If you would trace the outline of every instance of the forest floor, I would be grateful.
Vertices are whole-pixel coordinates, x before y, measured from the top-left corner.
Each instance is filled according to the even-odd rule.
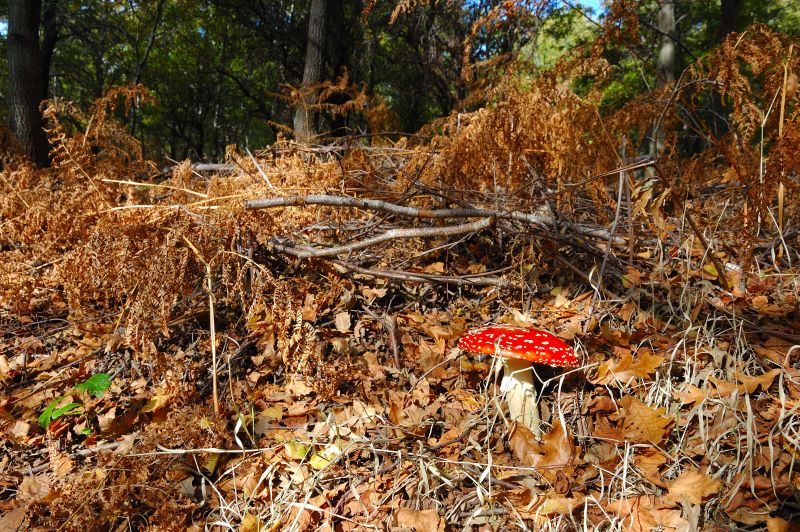
[[[3,456],[0,529],[151,529],[328,530],[374,529],[415,530],[608,527],[633,530],[759,527],[785,531],[797,511],[800,384],[796,270],[766,268],[746,274],[726,260],[728,291],[697,241],[681,248],[639,248],[617,282],[591,286],[557,260],[558,249],[543,251],[530,245],[536,231],[520,229],[503,244],[500,230],[469,233],[458,241],[439,236],[392,240],[370,250],[371,268],[354,269],[357,250],[339,264],[320,258],[298,260],[274,251],[290,239],[311,235],[317,250],[332,245],[329,235],[357,231],[360,239],[390,215],[338,206],[277,207],[277,211],[241,209],[245,199],[294,195],[301,187],[280,177],[309,178],[318,166],[331,170],[358,156],[386,167],[403,159],[391,150],[357,148],[343,158],[325,156],[326,163],[289,148],[254,161],[244,160],[210,179],[193,174],[186,163],[158,184],[99,183],[118,204],[99,212],[82,184],[55,186],[53,171],[9,173],[27,192],[26,224],[62,216],[61,235],[4,250],[5,285],[1,352]],[[454,349],[464,330],[491,322],[550,330],[572,344],[583,362],[578,370],[550,375],[541,400],[546,434],[539,440],[506,417],[495,365]],[[62,234],[91,218],[95,228],[78,235]],[[281,243],[263,241],[258,230],[281,234]],[[460,278],[436,280],[454,268],[463,272]],[[60,252],[59,239],[74,242],[68,255]],[[405,271],[406,278],[386,279],[388,270]]]

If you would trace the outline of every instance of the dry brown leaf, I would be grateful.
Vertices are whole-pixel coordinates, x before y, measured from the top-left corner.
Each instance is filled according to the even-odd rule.
[[[655,485],[661,487],[667,487],[661,477],[660,468],[666,464],[667,458],[664,454],[653,448],[646,448],[639,451],[637,451],[634,457],[634,464],[639,470],[643,477]]]
[[[760,376],[751,376],[738,371],[734,372],[734,377],[743,384],[747,393],[753,393],[760,387],[762,391],[767,391],[771,386],[775,378],[781,373],[781,369],[776,368],[769,371]]]
[[[771,517],[766,520],[766,524],[767,532],[788,532],[791,530],[797,530],[797,523],[791,523],[779,517]]]
[[[688,524],[681,514],[680,510],[661,507],[654,496],[644,495],[639,497],[610,501],[604,505],[606,512],[616,515],[623,520],[621,524],[623,530],[634,532],[649,532],[653,530],[688,530]]]
[[[395,513],[395,520],[396,526],[418,532],[437,532],[444,531],[444,520],[439,517],[438,513],[435,509],[421,510],[415,510],[407,508],[400,508]]]
[[[673,390],[673,397],[681,401],[681,405],[690,405],[693,407],[697,406],[703,402],[707,398],[708,394],[707,392],[691,384],[686,384],[683,391]]]
[[[541,443],[537,442],[531,431],[521,425],[516,425],[510,439],[509,444],[512,452],[517,459],[527,466],[539,469],[546,478],[554,480],[557,472],[567,467],[575,465],[575,458],[578,454],[571,436],[566,433],[559,420],[556,420],[551,431],[543,436]]]
[[[741,384],[736,384],[728,382],[710,375],[708,379],[715,386],[720,396],[728,396],[734,393],[743,394],[749,394],[754,393],[759,387],[765,392],[772,384],[776,376],[783,370],[776,368],[760,376],[755,377],[746,375],[738,371],[734,372],[734,376]]]
[[[569,515],[578,507],[584,505],[585,496],[577,492],[573,497],[547,496],[542,504],[536,508],[537,512],[544,515]]]
[[[668,492],[665,496],[665,500],[678,503],[685,500],[692,504],[701,504],[706,498],[718,493],[722,483],[706,474],[698,471],[686,470],[668,487]]]
[[[648,379],[663,362],[664,358],[646,352],[634,359],[629,351],[624,353],[618,361],[606,361],[598,368],[596,377],[589,382],[598,385],[624,385],[629,384],[637,378]]]
[[[666,437],[673,419],[666,416],[666,410],[662,408],[653,409],[635,397],[627,395],[618,400],[622,410],[616,414],[617,419],[621,419],[623,433],[626,440],[639,443],[651,443],[658,446]]]
[[[22,505],[12,509],[3,514],[0,518],[0,530],[5,531],[13,531],[20,530],[25,518],[27,506]]]
[[[45,499],[51,493],[49,481],[45,475],[40,475],[38,476],[25,476],[19,486],[17,493],[17,499],[23,501],[37,502]]]
[[[334,319],[336,328],[339,332],[344,333],[349,332],[351,325],[351,320],[349,312],[344,311],[336,314]]]
[[[572,438],[561,424],[560,420],[555,419],[552,430],[542,437],[542,454],[533,455],[531,464],[533,467],[550,468],[562,468],[568,465],[574,465],[574,459],[577,455],[577,449],[573,442]]]

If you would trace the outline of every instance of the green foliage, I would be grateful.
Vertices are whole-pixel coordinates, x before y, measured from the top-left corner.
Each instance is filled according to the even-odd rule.
[[[103,373],[99,373],[93,375],[83,382],[75,385],[74,389],[85,392],[96,398],[102,397],[111,385],[111,380],[110,375]]]
[[[83,403],[75,401],[71,395],[63,395],[50,402],[39,417],[38,422],[43,428],[47,429],[53,421],[63,416],[79,414],[82,411]],[[87,393],[93,397],[98,398],[102,397],[111,385],[111,380],[110,375],[103,373],[99,373],[91,376],[86,380],[74,386],[75,391]]]
[[[39,424],[45,429],[49,427],[52,421],[66,415],[77,414],[82,405],[81,403],[71,401],[66,404],[63,404],[65,399],[72,397],[69,396],[61,396],[49,403],[38,419]]]

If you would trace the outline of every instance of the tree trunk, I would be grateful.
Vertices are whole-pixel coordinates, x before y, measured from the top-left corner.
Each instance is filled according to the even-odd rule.
[[[661,44],[657,61],[658,86],[663,86],[675,81],[675,75],[676,53],[677,48],[675,40],[676,22],[674,0],[659,0],[658,25],[659,32],[661,33]]]
[[[39,45],[39,31],[41,12],[41,0],[10,0],[9,5],[8,32],[8,51],[9,89],[8,102],[12,129],[26,153],[37,166],[41,167],[49,165],[49,147],[43,127],[43,119],[39,109],[40,102],[46,97],[46,87],[42,70],[42,60]]]
[[[721,42],[728,34],[737,30],[739,21],[739,17],[741,10],[742,0],[721,0],[721,5],[720,20],[717,35],[718,42]]]
[[[719,24],[717,34],[717,40],[720,44],[731,33],[737,30],[741,11],[742,0],[721,0],[721,7]],[[711,97],[711,109],[713,114],[711,120],[711,130],[713,135],[718,138],[729,132],[728,114],[725,110],[723,100],[721,94],[717,91],[713,91]]]
[[[675,39],[676,26],[675,7],[675,0],[659,0],[658,23],[658,29],[661,36],[661,43],[656,63],[657,87],[663,87],[675,81],[675,72],[677,47]],[[657,157],[663,151],[665,143],[665,133],[662,126],[654,131],[650,150],[652,155]]]
[[[307,142],[315,135],[314,120],[316,113],[313,107],[316,97],[316,91],[311,87],[321,81],[324,57],[323,52],[325,37],[325,21],[327,0],[312,0],[310,11],[306,54],[302,84],[302,100],[296,110],[294,118],[294,125],[295,138],[300,142]]]

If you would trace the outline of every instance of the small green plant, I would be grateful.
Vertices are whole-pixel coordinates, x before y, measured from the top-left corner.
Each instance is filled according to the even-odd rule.
[[[82,411],[83,404],[75,401],[71,395],[67,394],[59,397],[50,402],[39,417],[38,422],[43,428],[47,429],[54,420],[66,415],[75,415]],[[85,381],[74,386],[74,391],[87,393],[96,398],[101,398],[111,385],[111,379],[109,375],[104,373],[100,373],[91,376]]]
[[[111,379],[109,375],[105,373],[99,373],[93,375],[83,382],[74,386],[74,390],[84,391],[96,398],[102,397],[106,391],[111,387]]]

